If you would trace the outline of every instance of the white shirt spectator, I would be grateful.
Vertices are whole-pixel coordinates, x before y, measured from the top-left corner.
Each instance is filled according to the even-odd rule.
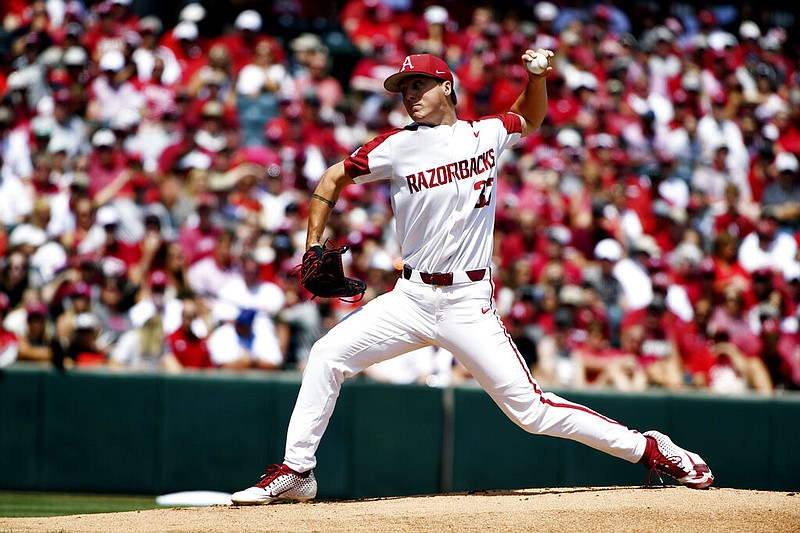
[[[21,179],[12,173],[8,173],[1,178],[0,185],[0,223],[10,227],[21,223],[24,219],[32,210],[32,203],[30,197],[25,188]]]
[[[635,310],[644,308],[651,303],[653,297],[652,284],[649,276],[645,269],[638,263],[632,259],[628,258],[623,258],[614,266],[612,271],[613,275],[622,285],[626,310]]]
[[[220,326],[212,332],[208,339],[208,346],[211,360],[216,366],[220,366],[237,361],[246,355],[251,361],[264,363],[278,367],[283,363],[283,356],[275,335],[271,334],[272,324],[270,320],[262,315],[257,315],[253,322],[253,336],[252,343],[248,346],[245,340],[239,336],[233,323],[229,322]]]
[[[106,76],[100,76],[92,82],[91,87],[92,100],[97,104],[94,107],[97,113],[96,119],[102,122],[108,123],[117,115],[123,111],[128,109],[140,112],[144,105],[144,99],[132,83],[126,81],[118,85],[112,85]]]
[[[241,274],[236,270],[232,269],[223,269],[217,263],[214,257],[207,257],[198,261],[191,266],[187,274],[189,285],[200,297],[210,299],[209,303],[213,305],[213,301],[216,300],[221,293],[222,288],[230,282],[233,282],[240,278]]]
[[[59,122],[53,118],[50,128],[50,139],[48,145],[48,152],[55,153],[59,151],[66,151],[68,157],[72,158],[80,154],[85,154],[89,152],[90,148],[88,140],[88,130],[83,120],[79,117],[73,115],[69,117],[65,123]]]
[[[12,176],[24,179],[30,177],[33,171],[33,166],[30,149],[30,131],[26,128],[19,127],[10,131],[0,139],[0,155],[2,155],[2,166],[0,169],[0,176],[4,181],[7,177]]]
[[[765,249],[761,247],[758,233],[754,231],[749,234],[742,240],[738,254],[738,260],[742,267],[749,272],[765,267],[781,272],[791,269],[796,268],[797,242],[789,235],[785,233],[777,233],[774,239]]]
[[[750,158],[743,140],[742,132],[736,123],[728,119],[718,120],[710,112],[699,119],[697,126],[697,137],[699,141],[704,155],[709,159],[713,159],[713,152],[721,145],[727,146],[729,151],[726,161],[726,165],[731,173],[735,173],[738,181],[747,181],[738,177],[748,175]],[[749,185],[746,189],[749,197]],[[746,190],[740,187],[741,192]]]

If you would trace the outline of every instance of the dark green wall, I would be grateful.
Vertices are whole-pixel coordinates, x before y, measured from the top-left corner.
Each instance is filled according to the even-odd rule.
[[[300,384],[295,374],[189,374],[176,376],[98,372],[67,373],[23,367],[0,372],[0,489],[156,494],[182,490],[237,490],[255,482],[268,463],[282,460],[286,426]],[[346,383],[317,457],[321,498],[356,498],[473,490],[529,487],[645,484],[647,471],[570,441],[527,434],[510,422],[480,389],[468,386],[445,390],[413,386],[388,386],[354,379]],[[657,428],[702,455],[714,470],[717,486],[779,490],[800,490],[800,395],[732,398],[699,394],[673,395],[659,392],[637,395],[594,392],[568,392],[563,395],[641,431]]]

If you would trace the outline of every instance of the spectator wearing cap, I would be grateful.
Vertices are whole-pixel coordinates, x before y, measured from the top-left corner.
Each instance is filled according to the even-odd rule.
[[[108,126],[111,120],[117,115],[127,109],[140,113],[143,109],[144,100],[141,94],[133,83],[124,77],[123,70],[126,65],[126,59],[120,50],[110,50],[103,53],[98,62],[99,74],[90,84],[87,108],[87,119]]]
[[[182,307],[182,301],[178,297],[174,288],[170,284],[170,279],[166,272],[160,269],[154,269],[148,273],[147,282],[139,286],[137,301],[128,311],[128,315],[133,326],[137,328],[141,327],[154,315],[159,315],[163,330],[166,336],[170,334],[180,327]]]
[[[624,310],[629,311],[643,309],[652,301],[653,295],[652,286],[647,267],[647,261],[652,258],[661,256],[661,251],[652,236],[643,234],[631,241],[627,256],[623,256],[614,266],[612,271],[615,278],[622,284],[624,297]]]
[[[240,129],[245,145],[265,145],[264,130],[267,123],[279,113],[279,100],[295,97],[296,93],[293,80],[285,66],[275,60],[271,43],[262,40],[256,46],[253,60],[239,70],[236,81],[236,106],[240,122]]]
[[[626,313],[621,323],[621,346],[623,350],[636,356],[640,364],[644,369],[649,384],[671,390],[679,390],[684,387],[677,334],[679,319],[667,308],[664,295],[657,292],[646,307]]]
[[[201,303],[208,309],[213,309],[214,304],[223,296],[221,290],[228,283],[237,279],[240,275],[239,266],[235,260],[234,252],[235,238],[234,234],[229,232],[223,232],[219,236],[212,254],[196,261],[188,268],[188,282],[190,287],[201,299]]]
[[[136,67],[137,81],[143,84],[153,81],[168,87],[179,80],[181,72],[180,67],[174,54],[169,47],[160,44],[159,40],[163,32],[163,25],[160,19],[152,15],[141,18],[137,25],[137,30],[141,38],[141,43],[133,52],[131,58]]]
[[[118,209],[112,205],[104,205],[96,211],[94,224],[88,235],[77,247],[78,254],[92,254],[98,257],[113,257],[125,265],[126,271],[138,262],[139,254],[136,246],[123,240],[120,235],[121,231],[121,217]]]
[[[86,50],[76,38],[74,43],[70,44],[65,44],[64,51],[61,60],[67,75],[67,79],[66,86],[70,91],[75,99],[74,106],[75,109],[82,108],[86,102],[86,90],[93,76],[89,68],[89,57]]]
[[[9,298],[4,292],[0,292],[0,369],[9,366],[16,362],[18,355],[18,350],[19,342],[17,336],[12,332],[8,330],[4,327],[3,322],[9,312],[10,308]]]
[[[86,46],[94,62],[96,62],[100,60],[104,52],[111,50],[121,51],[122,47],[122,29],[116,24],[112,15],[113,7],[110,0],[104,0],[94,4],[91,8],[94,16],[86,19],[85,22],[86,30],[81,39],[82,43]]]
[[[33,171],[30,144],[30,131],[25,123],[27,119],[14,108],[3,102],[0,106],[0,153],[2,157],[0,164],[0,175],[4,192],[3,197],[8,198],[7,194],[11,194],[14,198],[15,189],[22,186],[21,180],[27,178]],[[20,211],[13,209],[13,205],[4,205],[3,214],[4,223],[12,225],[16,222],[12,214]],[[13,185],[7,182],[15,182]]]
[[[404,50],[403,43],[403,28],[398,19],[392,16],[392,9],[386,4],[378,0],[349,0],[342,8],[339,14],[339,19],[346,34],[359,51],[367,55],[372,52],[372,43],[375,38],[397,50]]]
[[[232,184],[232,190],[228,193],[226,210],[230,219],[242,222],[255,221],[260,224],[262,206],[260,199],[260,186],[265,176],[266,170],[259,165],[248,163],[243,163],[229,170],[226,174],[227,181]]]
[[[219,201],[215,195],[207,191],[198,195],[196,199],[196,215],[189,218],[179,231],[178,242],[189,265],[190,266],[204,258],[209,257],[213,254],[219,240],[224,230],[218,219]]]
[[[303,59],[302,68],[294,75],[296,92],[307,98],[315,98],[319,103],[321,113],[330,113],[335,111],[336,107],[344,98],[344,91],[340,81],[331,75],[332,62],[328,48],[324,46],[315,48],[310,51],[301,53]]]
[[[118,143],[117,137],[112,130],[103,127],[94,133],[91,140],[93,149],[89,156],[87,171],[89,176],[88,193],[96,205],[104,205],[115,199],[122,198],[132,199],[135,193],[131,180],[132,174],[127,165],[127,159]]]
[[[35,253],[37,249],[44,245],[49,239],[47,232],[47,228],[50,217],[50,200],[46,197],[35,197],[33,208],[23,223],[16,226],[8,235],[8,244],[9,248],[18,250],[30,257]]]
[[[183,85],[188,85],[195,75],[210,60],[206,56],[206,42],[200,38],[199,29],[195,23],[188,21],[180,21],[171,32],[171,39],[162,39],[162,44],[169,47],[173,53],[180,69],[180,77],[178,82]]]
[[[55,318],[55,327],[56,337],[63,346],[71,342],[76,326],[76,318],[82,314],[90,314],[92,311],[92,306],[94,297],[92,285],[82,280],[69,283],[63,309]]]
[[[193,139],[198,151],[211,157],[206,165],[189,165],[189,167],[208,169],[211,165],[212,159],[220,152],[229,148],[231,132],[226,121],[226,110],[224,104],[217,100],[211,99],[204,103],[199,114],[199,120],[193,134]]]
[[[554,329],[552,333],[544,336],[538,341],[536,346],[537,362],[532,372],[537,381],[549,387],[555,387],[581,389],[586,387],[586,371],[582,360],[576,356],[575,349],[577,345],[573,334],[575,326],[575,310],[568,306],[562,306],[555,310],[554,319]]]
[[[87,195],[83,194],[76,194],[71,197],[68,205],[70,216],[69,220],[65,222],[65,230],[60,233],[59,241],[64,248],[68,253],[74,252],[80,244],[89,234],[94,224],[94,219],[95,211],[93,203]]]
[[[235,18],[232,30],[224,33],[214,43],[223,45],[230,51],[233,70],[237,74],[244,66],[252,63],[255,58],[255,50],[260,43],[267,43],[277,62],[282,62],[286,58],[280,43],[276,38],[263,33],[263,16],[257,11],[250,8],[239,13]]]
[[[265,333],[256,318],[258,313],[253,309],[236,310],[232,318],[224,322],[212,332],[208,339],[208,346],[212,362],[219,368],[235,370],[247,370],[251,369],[268,370],[278,370],[284,362],[284,357],[274,336]]]
[[[738,207],[740,211],[749,215],[757,208],[753,202],[747,175],[730,166],[730,147],[720,142],[715,146],[710,148],[711,158],[703,161],[695,169],[691,177],[690,185],[693,190],[702,194],[704,202],[710,207],[713,215],[718,215],[726,210],[726,188],[728,184],[735,184],[739,192],[740,203]]]
[[[166,338],[167,347],[183,369],[205,369],[214,368],[208,348],[206,335],[201,335],[197,333],[195,325],[199,317],[199,308],[193,298],[184,298],[182,308],[181,323],[180,327]]]
[[[254,309],[257,313],[256,320],[262,334],[274,336],[274,343],[279,344],[274,320],[285,304],[286,295],[279,285],[263,278],[263,271],[265,266],[269,261],[274,260],[275,252],[270,248],[261,248],[249,251],[243,254],[239,260],[241,267],[239,275],[232,278],[224,285],[220,291],[221,296],[217,301],[212,312],[212,319],[222,319],[226,314],[226,308],[231,306],[241,309]]]
[[[753,389],[763,393],[772,393],[773,386],[769,373],[761,357],[761,353],[763,346],[762,340],[757,333],[753,331],[747,318],[745,295],[740,291],[734,288],[730,288],[725,292],[723,302],[719,305],[715,306],[707,326],[708,331],[714,340],[714,351],[721,357],[726,357]]]
[[[780,272],[789,271],[795,266],[798,247],[796,240],[786,232],[778,231],[780,221],[773,205],[762,208],[761,217],[755,222],[755,230],[743,238],[738,249],[738,261],[746,271],[752,272],[761,267],[767,267]]]
[[[415,28],[404,33],[404,40],[408,49],[414,53],[427,53],[443,58],[447,61],[461,57],[461,51],[458,40],[458,24],[451,17],[447,9],[441,5],[434,4],[426,7],[421,16],[416,22]],[[395,50],[395,52],[402,52],[402,50]]]
[[[624,392],[641,392],[647,388],[647,377],[637,357],[633,354],[612,346],[609,342],[605,326],[601,320],[594,320],[588,324],[586,340],[575,348],[575,357],[580,359],[585,369],[587,382],[593,387],[602,387]]]
[[[725,188],[725,211],[715,216],[713,229],[716,236],[725,231],[732,236],[740,239],[754,230],[754,224],[750,217],[743,214],[741,210],[742,206],[739,200],[739,189],[735,184],[729,183]]]
[[[47,150],[52,153],[63,150],[70,159],[86,154],[90,151],[88,129],[84,120],[74,112],[72,95],[68,89],[62,88],[53,93],[54,108],[50,131],[50,136]]]
[[[17,333],[18,339],[18,360],[40,363],[52,364],[53,352],[52,344],[54,337],[54,331],[52,322],[49,316],[49,311],[44,301],[37,299],[27,302],[24,308],[25,322],[23,330]]]
[[[106,267],[102,273],[99,284],[99,295],[93,306],[93,310],[100,322],[100,333],[98,339],[98,346],[104,351],[108,351],[118,340],[122,334],[131,329],[132,325],[128,312],[134,298],[134,287],[126,278],[123,272],[116,272]]]
[[[619,347],[619,340],[620,324],[625,311],[624,288],[614,274],[614,267],[623,257],[624,251],[622,245],[614,239],[607,238],[599,241],[595,246],[593,252],[593,258],[596,263],[597,268],[586,268],[584,274],[586,281],[594,290],[605,311],[608,323],[610,346]]]
[[[775,180],[768,184],[764,190],[762,198],[762,206],[771,208],[777,219],[781,229],[793,233],[800,229],[800,171],[797,158],[794,154],[787,152],[781,152],[775,157],[774,166],[776,174]]]
[[[111,18],[115,26],[122,32],[129,31],[135,31],[139,21],[138,15],[133,11],[132,6],[133,0],[106,0],[111,2]]]
[[[745,146],[741,130],[737,123],[727,115],[728,97],[722,93],[711,95],[711,110],[699,118],[697,125],[697,136],[703,155],[709,160],[713,160],[719,147],[726,146],[728,151],[725,158],[725,166],[731,175],[730,179],[738,185],[745,197],[749,199],[749,187],[744,183],[749,165],[749,155]]]
[[[69,338],[60,337],[53,345],[53,362],[55,367],[59,369],[69,369],[77,367],[94,367],[106,365],[107,356],[97,345],[99,330],[99,322],[96,316],[91,312],[83,312],[75,315],[71,328],[71,334]]]
[[[582,274],[579,265],[570,259],[569,254],[575,250],[568,251],[572,238],[572,233],[568,227],[563,225],[554,225],[545,229],[539,237],[538,246],[539,254],[535,255],[531,267],[531,278],[536,282],[543,281],[545,271],[553,264],[560,265],[563,270],[564,282],[568,284],[578,284],[582,282]]]
[[[123,333],[114,345],[110,347],[109,358],[109,366],[148,371],[157,371],[176,372],[180,370],[180,365],[172,352],[168,348],[162,314],[153,309],[152,314],[139,325]]]

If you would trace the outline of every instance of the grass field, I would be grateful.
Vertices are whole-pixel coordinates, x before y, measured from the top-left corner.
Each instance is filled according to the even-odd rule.
[[[0,517],[35,517],[98,513],[141,510],[159,508],[154,497],[142,496],[46,493],[32,492],[0,492]]]

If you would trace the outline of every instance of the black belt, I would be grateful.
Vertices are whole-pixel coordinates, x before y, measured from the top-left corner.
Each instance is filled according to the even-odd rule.
[[[417,271],[419,277],[422,282],[429,285],[444,286],[451,286],[454,282],[454,272],[436,273],[425,273]],[[468,279],[474,282],[483,280],[486,274],[486,267],[481,269],[471,270],[465,272]],[[403,271],[403,277],[407,280],[411,280],[414,269],[404,264]]]

